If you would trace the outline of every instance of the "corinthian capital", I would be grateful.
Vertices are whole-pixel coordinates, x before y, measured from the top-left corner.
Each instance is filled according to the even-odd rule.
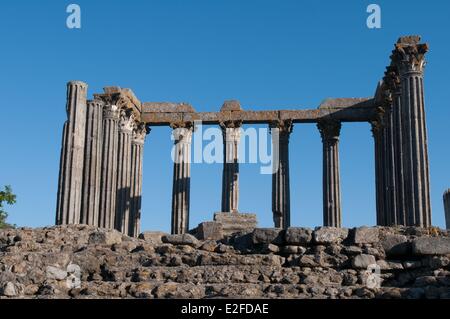
[[[143,122],[139,122],[134,125],[133,136],[133,143],[138,144],[144,144],[145,138],[148,133],[149,135],[149,133],[151,129]]]
[[[228,121],[223,121],[219,123],[219,124],[222,129],[233,128],[240,128],[242,125],[242,120],[226,120]]]
[[[134,115],[131,110],[127,109],[121,109],[120,111],[119,128],[121,132],[130,133],[133,131],[135,123]]]
[[[331,119],[327,119],[325,120],[320,120],[317,125],[322,138],[323,143],[324,142],[335,142],[339,140],[340,131],[341,127],[341,122],[336,120]]]
[[[191,122],[175,122],[170,124],[170,126],[173,130],[173,132],[172,132],[175,143],[191,143],[192,138],[192,134],[195,128],[194,124]]]
[[[289,120],[279,120],[273,121],[269,123],[269,126],[272,132],[273,129],[278,129],[280,134],[285,134],[289,135],[292,131],[293,129],[293,124],[292,120],[288,119]]]
[[[399,94],[400,92],[401,87],[401,83],[399,75],[398,70],[395,66],[389,66],[386,68],[385,75],[383,79],[383,80],[387,88],[388,89],[394,94]]]
[[[370,121],[371,127],[371,129],[373,137],[375,137],[381,132],[385,125],[385,120],[384,122],[385,114],[385,108],[383,107],[378,107],[376,110],[376,115],[374,119]]]
[[[242,121],[241,120],[235,121],[230,121],[232,120],[228,121],[220,122],[219,124],[222,130],[222,131],[224,142],[240,142]]]
[[[403,37],[399,39],[395,46],[395,48],[392,52],[391,58],[393,63],[399,70],[400,76],[413,72],[422,73],[424,69],[425,63],[425,54],[428,50],[428,45],[420,43],[420,36],[409,36],[407,37]]]
[[[118,120],[119,118],[120,113],[118,108],[117,105],[109,103],[106,103],[103,109],[103,117],[106,119],[111,119]]]

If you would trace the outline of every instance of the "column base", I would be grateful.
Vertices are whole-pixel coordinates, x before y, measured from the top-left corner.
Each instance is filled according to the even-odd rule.
[[[257,221],[256,214],[251,213],[221,212],[215,212],[213,220],[222,224],[222,227],[224,235],[230,235],[234,233],[241,232],[249,232],[253,231],[253,229],[257,227]]]

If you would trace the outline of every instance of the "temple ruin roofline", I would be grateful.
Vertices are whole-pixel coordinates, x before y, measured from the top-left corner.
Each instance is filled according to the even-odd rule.
[[[268,124],[274,121],[291,119],[293,123],[316,123],[320,120],[327,119],[334,119],[343,122],[369,122],[376,118],[377,103],[375,98],[330,98],[326,99],[315,109],[290,109],[252,110],[252,108],[223,108],[217,112],[196,112],[193,106],[188,103],[158,102],[140,102],[136,97],[132,90],[115,86],[104,87],[104,93],[98,94],[94,93],[94,100],[112,101],[116,101],[134,112],[135,118],[152,126],[167,126],[173,123],[201,121],[204,124],[220,124],[221,122],[239,120],[244,124]],[[226,101],[225,103],[233,102],[239,105],[239,101]],[[74,80],[69,83],[75,83]]]
[[[326,99],[317,109],[269,110],[261,110],[255,111],[246,109],[238,111],[200,112],[192,112],[193,108],[188,104],[182,103],[146,102],[142,104],[142,111],[141,120],[149,125],[158,126],[169,125],[174,122],[187,122],[200,121],[204,124],[218,124],[225,121],[241,120],[245,124],[259,124],[268,123],[278,120],[291,120],[295,123],[315,123],[322,119],[334,119],[344,122],[368,122],[375,118],[376,114],[376,106],[373,98],[339,98],[335,99]],[[177,109],[185,109],[181,111],[177,111]],[[191,110],[186,106],[190,106]]]

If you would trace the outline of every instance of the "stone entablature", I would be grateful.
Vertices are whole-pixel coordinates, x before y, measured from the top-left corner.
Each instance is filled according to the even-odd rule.
[[[237,100],[225,101],[218,112],[196,112],[193,106],[187,103],[157,102],[140,102],[131,90],[118,87],[106,87],[103,93],[94,95],[94,100],[87,101],[87,85],[79,81],[68,82],[67,117],[63,133],[56,224],[84,223],[107,228],[115,228],[134,237],[139,231],[142,184],[142,161],[144,140],[150,126],[170,126],[173,130],[175,145],[172,206],[172,233],[181,234],[189,231],[190,181],[190,158],[192,133],[197,123],[220,126],[223,134],[224,156],[221,213],[238,213],[239,191],[239,148],[242,124],[267,124],[271,130],[273,147],[277,150],[275,159],[278,169],[272,174],[272,208],[275,227],[287,229],[290,225],[289,148],[289,137],[294,125],[305,123],[316,123],[321,134],[323,146],[323,221],[326,226],[340,227],[342,223],[339,163],[339,133],[344,122],[367,122],[371,124],[375,148],[375,160],[377,224],[382,226],[399,225],[427,227],[431,225],[431,213],[429,187],[429,170],[423,86],[424,56],[428,49],[427,44],[421,44],[418,35],[399,38],[391,55],[391,61],[372,98],[340,98],[324,100],[317,109],[296,109],[253,110],[242,107]]]
[[[160,126],[169,125],[174,122],[187,122],[200,121],[204,124],[218,124],[229,121],[242,121],[242,124],[256,124],[269,123],[275,121],[291,120],[294,123],[315,123],[319,120],[325,118],[332,118],[344,122],[367,122],[374,118],[376,114],[375,101],[371,98],[339,98],[335,99],[327,99],[316,109],[304,109],[290,110],[286,109],[274,110],[261,110],[257,111],[244,109],[236,110],[223,109],[218,112],[195,112],[191,105],[184,103],[179,103],[159,102],[151,103],[147,102],[142,104],[142,120],[152,126]]]

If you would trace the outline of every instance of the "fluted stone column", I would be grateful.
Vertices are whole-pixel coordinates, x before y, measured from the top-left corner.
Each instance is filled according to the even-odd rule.
[[[431,225],[431,212],[429,182],[429,171],[427,137],[424,102],[423,74],[425,62],[424,56],[428,49],[427,44],[420,44],[420,37],[413,36],[400,38],[391,56],[393,65],[398,68],[401,84],[401,101],[402,135],[404,148],[403,153],[404,176],[405,208],[406,215],[405,224],[409,226],[416,226],[427,227]]]
[[[102,146],[102,135],[103,111],[104,103],[99,100],[94,100],[87,103],[86,132],[84,158],[84,171],[82,192],[81,223],[99,227],[99,206],[100,192],[101,170]]]
[[[231,212],[238,213],[239,191],[239,165],[238,160],[239,146],[241,134],[241,129],[242,121],[229,121],[220,123],[222,129],[224,148],[224,162],[222,180],[222,212]]]
[[[396,199],[397,191],[395,177],[394,147],[393,123],[392,104],[392,100],[386,105],[385,118],[384,151],[385,161],[384,159],[385,166],[384,171],[386,187],[386,209],[386,225],[397,225],[396,210],[397,210],[396,203],[397,205]]]
[[[385,81],[388,89],[392,95],[390,124],[392,135],[392,155],[389,161],[391,163],[393,179],[394,187],[392,191],[393,197],[393,209],[391,222],[387,226],[398,225],[405,225],[405,200],[404,183],[403,152],[402,124],[401,107],[401,92],[400,79],[398,75],[398,71],[396,67],[390,66],[386,70]]]
[[[329,120],[325,120],[318,123],[318,127],[321,134],[323,145],[323,210],[324,226],[341,227],[341,204],[340,183],[339,160],[338,146],[341,124],[339,121]]]
[[[172,221],[171,234],[180,234],[188,232],[189,228],[189,216],[190,194],[190,173],[191,151],[191,146],[193,127],[190,123],[183,123],[176,125],[172,125],[173,129],[174,147],[174,164],[173,183],[172,206]]]
[[[80,222],[80,218],[82,191],[83,169],[85,136],[86,114],[86,106],[87,84],[79,81],[72,81],[67,84],[67,101],[66,105],[67,119],[64,125],[61,152],[59,178],[57,199],[56,224],[76,224]]]
[[[292,121],[287,120],[285,121],[278,121],[270,125],[273,149],[273,163],[274,171],[272,174],[272,208],[274,223],[275,227],[286,229],[290,226],[290,193],[289,170],[289,138],[292,131]]]
[[[100,227],[112,229],[114,228],[116,205],[117,183],[117,163],[118,157],[117,153],[118,145],[118,133],[119,111],[117,105],[111,103],[107,103],[104,108],[103,113],[103,131],[102,154],[101,177],[101,186],[99,212],[99,221]]]
[[[130,213],[128,229],[128,236],[137,237],[140,232],[140,225],[142,193],[142,182],[143,160],[143,150],[145,138],[150,129],[143,123],[138,123],[133,131],[133,135],[131,147],[131,182],[130,195],[131,199],[130,204]]]
[[[135,122],[134,116],[131,110],[120,109],[120,115],[118,136],[117,159],[117,197],[115,221],[115,228],[124,233],[128,233],[130,210],[130,198],[131,176],[131,155],[132,135]]]
[[[450,229],[450,189],[447,189],[444,194],[443,198],[444,202],[444,206],[446,225],[446,227],[449,231]]]
[[[374,138],[375,169],[376,203],[377,221],[377,225],[382,226],[387,226],[386,195],[386,181],[384,172],[386,164],[385,161],[385,146],[384,113],[385,109],[381,106],[377,111],[377,118],[371,121],[373,138]]]

